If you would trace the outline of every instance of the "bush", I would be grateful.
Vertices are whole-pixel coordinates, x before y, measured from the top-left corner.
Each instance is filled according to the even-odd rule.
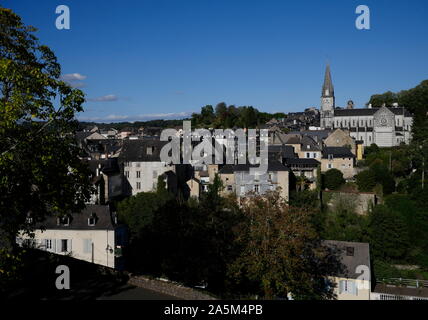
[[[356,182],[358,186],[359,191],[362,192],[371,192],[375,186],[376,184],[376,178],[374,174],[371,170],[365,170],[356,175]]]
[[[329,169],[324,175],[324,187],[329,189],[330,190],[336,190],[345,183],[345,181],[343,177],[343,173],[337,169]]]

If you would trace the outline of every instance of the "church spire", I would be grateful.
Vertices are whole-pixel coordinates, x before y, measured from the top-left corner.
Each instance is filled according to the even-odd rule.
[[[322,97],[334,97],[334,88],[332,83],[330,70],[330,66],[331,65],[327,64],[325,74],[324,83],[322,89]]]

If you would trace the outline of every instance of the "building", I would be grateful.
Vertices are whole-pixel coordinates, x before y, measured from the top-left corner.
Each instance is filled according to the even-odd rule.
[[[54,216],[49,217],[42,223],[38,223],[35,228],[33,240],[27,235],[20,235],[17,240],[18,244],[24,244],[56,254],[64,255],[68,255],[74,258],[115,269],[122,269],[124,265],[122,254],[122,248],[126,245],[127,239],[126,227],[122,225],[117,225],[116,214],[110,210],[109,206],[103,205],[87,205],[85,209],[80,213],[76,213],[60,217]]]
[[[123,179],[118,162],[118,158],[114,158],[95,160],[83,160],[88,166],[92,173],[91,180],[95,188],[95,192],[91,195],[90,204],[107,204],[113,200],[122,198],[123,194]]]
[[[258,166],[248,164],[224,165],[218,172],[219,176],[223,183],[224,187],[223,194],[231,193],[235,193],[238,198],[242,198],[247,196],[252,192],[263,195],[268,191],[280,190],[280,194],[285,200],[289,200],[289,185],[290,181],[289,168],[278,161],[273,160],[269,160],[267,172],[260,175],[250,175],[250,168]]]
[[[428,281],[421,280],[407,279],[388,279],[385,281],[379,281],[376,285],[372,293],[371,292],[370,300],[428,300]]]
[[[134,195],[140,192],[148,192],[156,190],[158,178],[162,176],[166,181],[168,190],[174,193],[177,191],[178,185],[177,175],[180,165],[168,164],[160,160],[160,154],[162,147],[168,142],[152,139],[141,139],[139,140],[125,140],[119,158],[119,163],[120,169],[123,174],[123,189],[125,195]]]
[[[370,300],[371,286],[371,275],[370,252],[368,243],[350,242],[330,240],[323,241],[323,243],[327,248],[331,249],[333,253],[339,261],[342,266],[341,270],[329,278],[336,284],[334,291],[337,297],[337,300]]]
[[[354,169],[355,161],[355,156],[348,147],[324,147],[322,152],[321,167],[321,171],[325,172],[331,169],[337,169],[342,172],[345,179],[349,179],[355,177],[355,167]]]
[[[328,137],[324,139],[324,146],[331,147],[346,147],[350,149],[352,153],[356,156],[357,160],[362,160],[364,151],[363,145],[362,141],[356,141],[355,138],[351,137],[350,132],[347,130],[339,128],[331,132],[332,133]]]
[[[317,170],[320,164],[320,162],[313,157],[303,158],[299,158],[298,154],[294,152],[294,146],[290,145],[271,145],[269,148],[269,159],[273,159],[279,161],[290,169],[292,174],[289,175],[290,188],[297,188],[298,190],[302,190],[306,189],[313,190],[317,187]],[[298,149],[301,149],[300,145]]]
[[[400,145],[402,143],[409,144],[411,137],[411,131],[413,120],[412,114],[403,107],[400,107],[396,104],[392,107],[383,106],[379,108],[372,108],[370,105],[366,108],[354,109],[353,101],[349,101],[345,109],[336,107],[335,100],[334,89],[329,65],[327,65],[324,81],[322,88],[320,122],[322,128],[336,129],[337,128],[347,129],[352,137],[363,142],[364,146],[369,146],[376,143],[379,147],[388,147]]]

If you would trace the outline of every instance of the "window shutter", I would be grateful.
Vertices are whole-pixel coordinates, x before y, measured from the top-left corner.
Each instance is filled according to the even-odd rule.
[[[56,252],[59,252],[59,254],[62,250],[62,246],[61,239],[57,239],[56,242],[57,242],[56,247]]]
[[[72,241],[73,240],[69,239],[67,241],[68,252],[71,252],[72,250]]]
[[[344,292],[345,290],[345,282],[346,281],[342,280],[339,282],[339,292],[340,294]]]

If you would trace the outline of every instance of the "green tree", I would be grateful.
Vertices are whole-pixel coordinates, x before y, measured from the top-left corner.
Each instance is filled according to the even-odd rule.
[[[375,257],[384,260],[389,260],[398,261],[405,258],[410,246],[407,230],[405,223],[399,214],[384,205],[376,205],[370,215],[369,230],[370,242]]]
[[[356,175],[356,182],[358,186],[359,191],[362,192],[371,192],[376,185],[376,178],[374,172],[370,170],[366,170],[362,171]]]
[[[348,241],[363,242],[367,241],[368,235],[367,236],[368,220],[365,216],[359,215],[355,212],[356,206],[356,199],[351,195],[345,195],[335,194],[330,201],[331,203],[325,219],[324,228],[322,234],[323,238],[344,241]]]
[[[345,181],[343,177],[343,173],[340,170],[336,169],[330,169],[324,173],[324,186],[329,189],[332,190],[336,190],[345,183]]]
[[[374,173],[375,181],[376,181],[382,185],[383,194],[386,195],[390,194],[395,191],[395,181],[393,177],[389,171],[387,167],[380,162],[375,162],[377,163],[373,163],[369,170]]]
[[[84,164],[78,158],[79,150],[74,142],[73,132],[78,126],[74,118],[75,114],[83,110],[84,95],[81,90],[74,89],[60,80],[61,69],[53,52],[46,46],[40,44],[34,33],[36,29],[23,23],[20,17],[11,11],[0,7],[0,190],[0,237],[9,247],[13,246],[18,230],[31,231],[35,223],[43,220],[48,215],[81,211],[90,194],[89,172]],[[34,223],[28,223],[27,216],[30,212]]]
[[[326,299],[334,297],[331,287],[326,286],[327,276],[333,274],[331,268],[333,264],[326,263],[328,255],[321,247],[315,232],[311,226],[311,217],[309,211],[289,207],[285,201],[281,198],[278,192],[270,192],[263,196],[253,195],[245,200],[243,204],[243,210],[246,217],[236,230],[238,243],[241,248],[239,256],[229,269],[230,276],[238,281],[249,279],[257,284],[265,298],[282,297],[286,298],[290,294],[296,299]]]

